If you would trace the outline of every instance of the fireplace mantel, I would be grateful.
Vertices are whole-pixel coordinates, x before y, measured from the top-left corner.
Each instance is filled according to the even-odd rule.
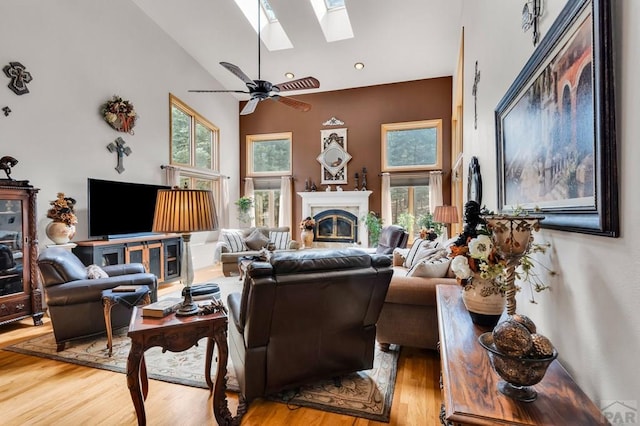
[[[329,209],[340,208],[355,214],[358,219],[358,233],[359,239],[358,244],[362,247],[368,247],[368,231],[364,222],[361,218],[367,214],[369,210],[369,197],[372,191],[317,191],[315,192],[300,192],[296,193],[302,198],[302,218],[313,216],[322,211]]]

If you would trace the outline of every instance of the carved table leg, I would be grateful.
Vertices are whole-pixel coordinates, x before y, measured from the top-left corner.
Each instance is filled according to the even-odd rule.
[[[244,399],[241,397],[236,416],[233,417],[228,407],[228,402],[226,396],[226,379],[228,355],[227,336],[227,321],[216,323],[214,333],[213,340],[218,347],[218,355],[217,370],[213,393],[213,409],[216,420],[219,425],[239,425],[243,414],[246,412],[246,405]],[[214,344],[209,338],[209,343],[207,348],[208,362],[210,364]]]
[[[114,302],[111,298],[107,297],[103,297],[102,301],[103,305],[105,326],[107,333],[107,340],[108,356],[111,357],[112,355],[112,343],[113,335],[112,337],[111,314],[111,310]]]
[[[130,351],[127,362],[127,370],[126,375],[127,379],[127,383],[135,409],[138,421],[138,425],[142,426],[146,425],[146,419],[143,395],[141,391],[141,385],[140,381],[141,377],[141,361],[142,363],[144,371],[143,385],[148,383],[146,376],[146,367],[143,356],[144,350],[142,344],[132,339]]]

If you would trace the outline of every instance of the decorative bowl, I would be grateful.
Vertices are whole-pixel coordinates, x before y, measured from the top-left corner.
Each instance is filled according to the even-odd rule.
[[[487,350],[491,364],[494,370],[503,380],[498,383],[498,388],[500,392],[507,396],[522,402],[531,402],[535,400],[537,396],[537,392],[531,387],[541,381],[552,361],[556,359],[558,354],[554,348],[551,356],[543,358],[529,358],[506,355],[497,349],[493,340],[492,332],[486,332],[479,336],[478,340],[481,346]]]

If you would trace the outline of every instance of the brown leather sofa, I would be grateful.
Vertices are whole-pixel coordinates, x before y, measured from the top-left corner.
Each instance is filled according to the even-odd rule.
[[[275,253],[269,262],[254,262],[248,266],[242,293],[229,294],[229,349],[243,398],[247,403],[256,398],[324,378],[335,378],[348,373],[372,368],[374,355],[376,324],[392,275],[391,260],[388,256],[372,255],[357,249],[338,250],[310,250]]]
[[[63,350],[67,341],[106,332],[101,294],[102,290],[111,289],[119,285],[148,285],[152,301],[157,301],[157,279],[155,275],[145,272],[143,265],[138,263],[104,266],[102,268],[109,278],[89,279],[87,269],[77,257],[69,251],[61,248],[51,247],[41,251],[37,262],[41,273],[45,300],[51,320],[58,351]],[[112,329],[128,326],[132,310],[119,303],[111,309]]]
[[[403,260],[395,251],[393,257],[393,275],[377,325],[377,339],[383,349],[388,348],[392,344],[436,350],[439,338],[435,289],[439,284],[458,285],[450,270],[447,277],[441,278],[411,277],[406,276],[407,269],[402,266]]]

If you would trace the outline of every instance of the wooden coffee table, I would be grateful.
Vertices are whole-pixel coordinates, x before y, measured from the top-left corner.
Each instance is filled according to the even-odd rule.
[[[236,417],[232,416],[227,404],[226,393],[226,378],[228,354],[227,337],[228,319],[226,313],[220,312],[206,315],[178,316],[171,314],[163,318],[154,318],[142,317],[142,310],[138,307],[134,307],[128,333],[131,340],[131,347],[127,363],[127,383],[136,412],[138,425],[146,425],[146,418],[144,403],[148,393],[148,382],[144,352],[148,349],[155,346],[163,347],[163,351],[180,352],[188,349],[197,344],[200,339],[207,337],[205,372],[206,382],[213,394],[213,410],[217,423],[221,425],[234,425],[239,424],[244,410],[244,404],[240,405]],[[218,345],[218,354],[217,373],[214,382],[211,378],[211,369],[214,345]]]

